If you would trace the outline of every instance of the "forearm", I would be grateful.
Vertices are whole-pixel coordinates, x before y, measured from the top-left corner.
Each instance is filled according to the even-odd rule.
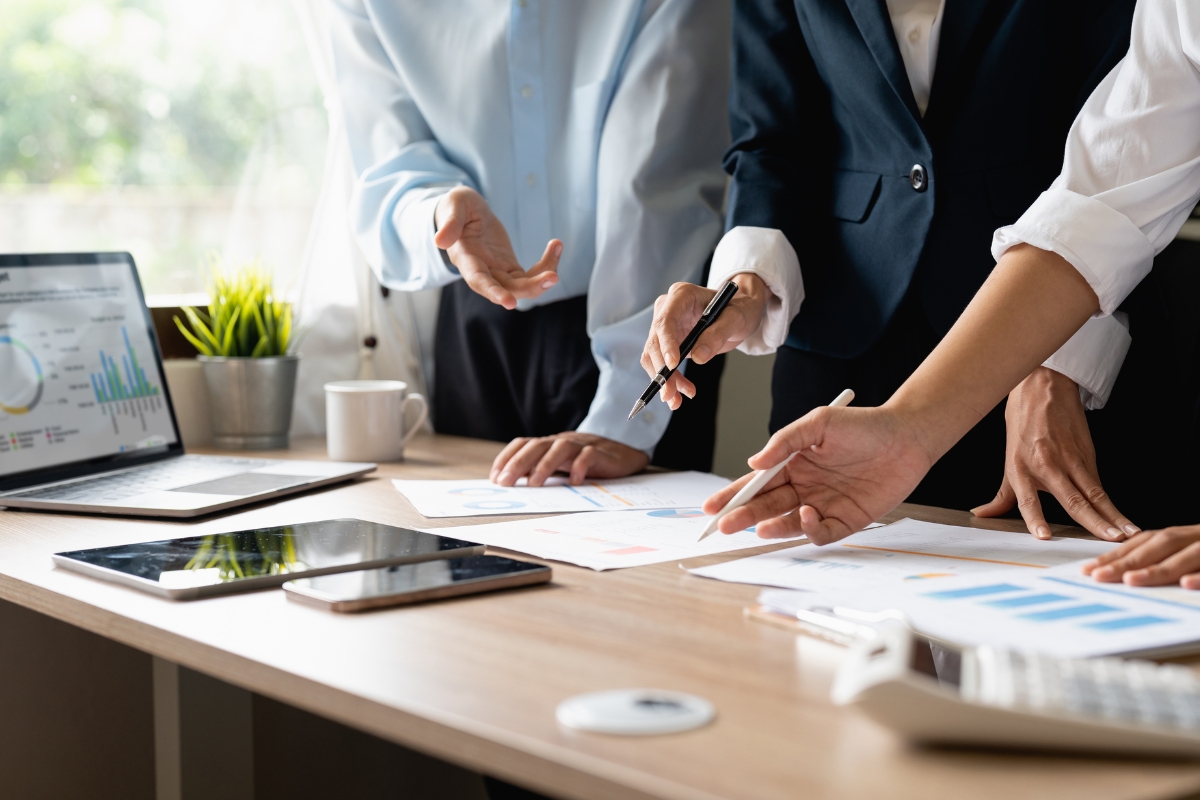
[[[1058,349],[1100,308],[1097,296],[1080,273],[1060,256],[1025,244],[1009,250],[946,337],[885,405],[905,419],[932,460],[939,458],[1024,378]]]

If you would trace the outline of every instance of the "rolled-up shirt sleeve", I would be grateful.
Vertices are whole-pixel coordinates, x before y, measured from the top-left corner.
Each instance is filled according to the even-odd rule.
[[[444,260],[434,241],[434,210],[439,199],[454,186],[473,184],[466,173],[447,159],[377,35],[361,0],[338,0],[332,4],[331,31],[336,81],[356,176],[350,203],[350,224],[359,247],[382,284],[401,291],[415,291],[446,285],[460,276]]]
[[[1096,293],[1100,308],[1097,318],[1110,316],[1151,269],[1154,257],[1171,242],[1200,198],[1200,5],[1192,0],[1141,0],[1136,7],[1129,53],[1099,85],[1083,107],[1068,136],[1063,172],[1014,225],[996,231],[991,249],[997,261],[1010,247],[1024,243],[1058,254],[1075,267]],[[1087,388],[1094,400],[1107,397],[1128,347],[1128,334],[1119,323],[1092,321],[1063,348],[1076,347],[1076,354],[1056,353],[1045,365],[1077,363],[1084,348],[1102,357],[1091,372],[1094,385]]]
[[[715,0],[665,0],[656,7],[650,7],[631,46],[602,130],[597,166],[597,255],[588,290],[588,329],[600,375],[595,398],[579,429],[651,453],[667,427],[670,415],[666,408],[649,408],[633,420],[626,419],[630,408],[649,382],[639,360],[652,322],[654,300],[676,282],[696,281],[723,228],[720,210],[726,179],[719,162],[729,139],[724,100],[728,83],[728,3]]]

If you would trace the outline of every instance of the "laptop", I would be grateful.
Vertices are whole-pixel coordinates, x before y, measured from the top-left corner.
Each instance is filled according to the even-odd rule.
[[[0,508],[184,518],[194,517],[358,477],[375,469],[375,464],[261,459],[242,455],[208,456],[185,454],[163,370],[160,349],[132,256],[127,253],[0,255]]]

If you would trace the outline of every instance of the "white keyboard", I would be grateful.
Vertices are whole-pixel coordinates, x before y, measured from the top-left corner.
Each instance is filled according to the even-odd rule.
[[[115,502],[148,492],[173,489],[243,473],[273,463],[265,460],[212,456],[184,456],[125,470],[33,489],[11,492],[4,497],[61,502],[84,502],[88,503]]]
[[[1024,709],[1042,713],[1065,713],[1102,717],[1110,720],[1200,731],[1200,678],[1192,669],[1177,665],[1160,665],[1147,661],[1107,658],[1072,660],[981,647],[974,650],[978,666],[978,684],[972,691],[964,685],[964,698],[991,705]]]

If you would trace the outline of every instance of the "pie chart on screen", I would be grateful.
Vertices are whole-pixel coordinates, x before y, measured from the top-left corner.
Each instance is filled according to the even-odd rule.
[[[29,348],[22,342],[9,336],[0,336],[0,412],[16,415],[23,415],[33,410],[41,400],[44,387],[42,370],[40,364]]]
[[[646,514],[650,517],[672,519],[689,519],[700,518],[706,516],[703,512],[698,509],[665,509],[661,510],[651,511]]]

